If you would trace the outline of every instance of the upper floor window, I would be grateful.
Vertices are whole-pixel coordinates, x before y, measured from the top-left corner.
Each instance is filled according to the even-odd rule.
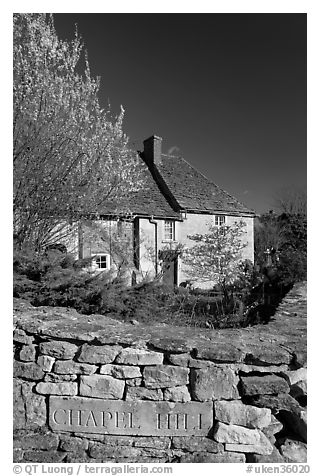
[[[226,223],[226,219],[225,215],[215,215],[215,219],[214,222],[215,226],[224,226]]]
[[[164,240],[173,241],[175,240],[175,222],[172,220],[165,220],[164,225]]]

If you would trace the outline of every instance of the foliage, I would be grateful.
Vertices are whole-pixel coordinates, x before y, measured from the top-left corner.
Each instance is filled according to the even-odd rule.
[[[51,251],[43,253],[36,253],[24,249],[14,252],[14,287],[13,285],[14,296],[27,299],[35,306],[43,305],[69,307],[73,307],[83,313],[90,313],[95,311],[101,301],[101,290],[104,285],[110,281],[109,277],[105,274],[95,274],[83,271],[80,267],[78,262],[70,255],[56,251]]]
[[[118,117],[112,118],[110,111],[104,111],[100,106],[98,97],[99,79],[92,78],[87,57],[83,74],[79,74],[83,45],[77,33],[72,41],[65,41],[58,38],[54,27],[52,15],[23,13],[14,15],[14,45],[13,49],[14,83],[13,139],[14,151],[14,229],[16,242],[20,247],[26,244],[37,250],[54,241],[56,236],[69,235],[69,223],[74,223],[83,215],[97,215],[102,203],[122,197],[141,186],[141,177],[137,159],[127,148],[128,139],[122,131],[123,109]]]
[[[272,213],[268,213],[256,219],[255,230],[255,261],[262,271],[269,275],[273,273],[275,279],[284,284],[292,283],[305,280],[307,276],[307,216],[303,214],[291,214],[283,213],[279,215]],[[271,269],[266,269],[266,255],[265,253],[267,249],[271,250],[274,257],[273,264]]]
[[[223,288],[223,289],[239,280],[243,276],[245,269],[242,260],[242,251],[246,246],[243,240],[245,222],[240,222],[230,226],[225,225],[218,227],[210,224],[208,233],[191,235],[187,237],[197,243],[194,246],[184,249],[182,256],[183,261],[187,266],[186,271],[192,281],[211,282]]]
[[[173,325],[211,328],[242,327],[254,324],[258,321],[267,322],[285,290],[278,283],[266,284],[251,262],[241,263],[242,268],[239,279],[221,289],[204,291],[199,289],[169,288],[163,285],[157,280],[141,283],[129,288],[125,283],[120,272],[114,279],[114,273],[89,271],[91,263],[84,260],[75,260],[72,256],[57,250],[49,250],[43,253],[36,253],[25,250],[19,250],[14,253],[14,296],[28,300],[34,305],[71,307],[84,314],[96,313],[111,316],[121,321],[130,321],[134,320],[151,325],[159,323]],[[87,270],[83,267],[87,265]]]
[[[141,283],[131,287],[126,286],[119,275],[116,280],[108,273],[92,273],[81,268],[85,263],[57,250],[40,253],[17,250],[14,255],[14,297],[27,299],[35,306],[53,306],[72,307],[84,314],[98,313],[111,316],[122,321],[138,320],[140,322],[150,324],[158,323],[187,326],[212,327],[238,327],[246,324],[246,314],[242,303],[243,297],[237,290],[234,284],[231,298],[226,301],[224,296],[218,292],[213,293],[196,291],[189,291],[183,288],[169,289],[157,281]]]

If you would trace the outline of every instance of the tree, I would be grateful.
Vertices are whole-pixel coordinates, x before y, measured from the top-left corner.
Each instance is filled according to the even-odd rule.
[[[266,262],[266,254],[267,250],[274,250],[278,253],[280,249],[282,249],[286,241],[285,230],[276,214],[271,211],[267,214],[263,214],[259,217],[255,218],[254,231],[255,263],[262,269]]]
[[[266,250],[273,250],[278,259],[272,263],[275,277],[283,283],[291,283],[300,281],[306,279],[307,273],[307,218],[305,214],[291,213],[283,213],[279,214],[271,213],[261,215],[256,221],[255,226],[255,261],[261,269],[267,271]]]
[[[115,202],[119,196],[123,197],[141,186],[142,181],[137,156],[128,150],[128,139],[122,131],[124,111],[122,107],[120,115],[114,118],[100,107],[98,95],[99,89],[99,79],[92,78],[87,57],[85,61],[84,73],[80,73],[80,61],[82,57],[83,45],[76,31],[73,41],[59,40],[54,27],[53,17],[42,14],[14,14],[14,46],[13,50],[14,82],[13,142],[14,168],[14,230],[16,242],[20,247],[26,243],[34,249],[39,249],[56,240],[55,236],[69,233],[70,227],[84,216],[98,216],[102,204],[110,200]]]
[[[225,290],[228,286],[233,284],[238,280],[242,278],[245,272],[245,268],[242,258],[242,250],[247,246],[243,239],[245,223],[241,221],[231,226],[222,226],[218,227],[210,225],[208,233],[191,235],[187,237],[197,243],[194,246],[184,249],[182,257],[184,262],[187,266],[186,270],[192,281],[211,282]]]
[[[275,204],[280,214],[283,213],[290,215],[300,215],[307,216],[307,195],[305,190],[299,187],[289,186],[278,190],[275,196]]]

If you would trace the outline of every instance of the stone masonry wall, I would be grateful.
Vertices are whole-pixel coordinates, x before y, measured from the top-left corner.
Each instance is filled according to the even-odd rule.
[[[98,315],[84,316],[73,310],[46,307],[34,308],[24,301],[16,300],[14,306],[14,462],[169,462],[180,463],[207,462],[306,462],[306,284],[301,284],[293,289],[282,302],[273,320],[268,324],[244,329],[202,330],[161,325],[153,326],[123,324],[110,318]]]

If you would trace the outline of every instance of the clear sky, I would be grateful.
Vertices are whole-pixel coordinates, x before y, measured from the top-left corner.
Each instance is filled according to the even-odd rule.
[[[129,137],[131,147],[141,151],[143,140],[153,134],[163,137],[163,152],[180,155],[218,185],[260,214],[274,207],[274,197],[280,189],[290,186],[306,189],[307,180],[306,135],[306,91],[307,85],[306,42],[307,14],[124,14],[98,13],[97,14],[54,14],[56,30],[61,38],[72,38],[76,22],[88,53],[92,74],[101,77],[100,101],[105,105],[109,102],[114,113],[119,113],[121,104],[126,109],[124,130]]]

